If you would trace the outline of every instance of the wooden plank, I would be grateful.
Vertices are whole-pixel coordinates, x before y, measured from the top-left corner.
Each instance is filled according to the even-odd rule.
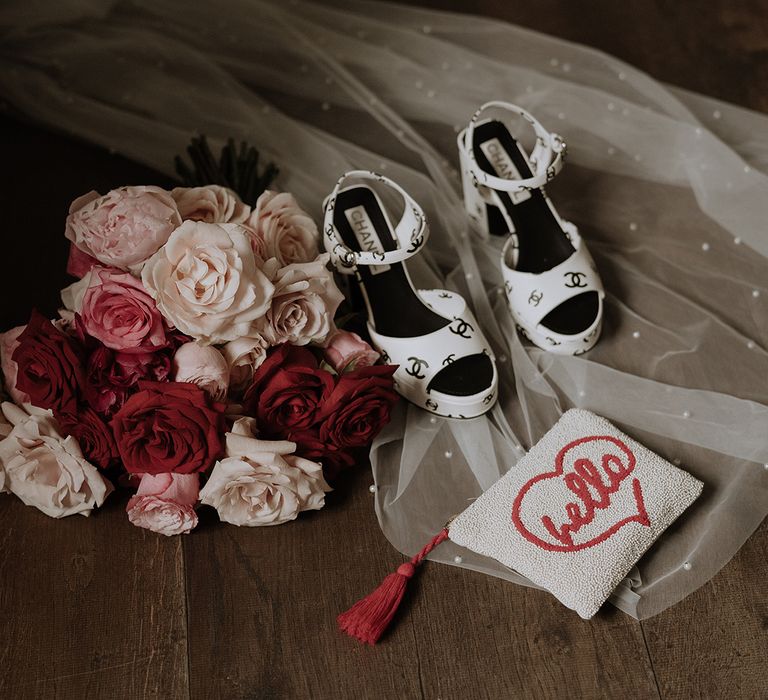
[[[519,586],[478,573],[447,566],[429,565],[420,580],[420,591],[410,614],[418,645],[424,697],[432,698],[562,698],[567,688],[567,696],[575,698],[656,698],[657,691],[639,623],[609,605],[590,621],[584,621],[546,592]]]
[[[768,599],[765,576],[768,559],[768,520],[742,548],[734,559],[703,587],[672,608],[642,623],[662,697],[667,698],[768,698]]]
[[[1,495],[0,502],[0,616],[3,632],[0,636],[0,697],[17,700],[46,698],[101,699],[160,697],[172,700],[188,697],[183,566],[180,539],[155,535],[130,524],[124,511],[126,498],[113,495],[101,511],[87,518],[78,515],[56,521],[21,503],[15,496]]]
[[[341,490],[330,495],[325,510],[301,515],[297,521],[277,527],[241,528],[218,523],[215,513],[206,507],[199,531],[184,540],[189,598],[190,689],[192,699],[235,698],[321,698],[416,697],[420,696],[416,646],[408,623],[396,628],[385,643],[375,648],[365,647],[335,629],[335,615],[373,588],[402,562],[402,557],[386,543],[376,524],[371,493],[366,489],[371,477],[362,466]]]

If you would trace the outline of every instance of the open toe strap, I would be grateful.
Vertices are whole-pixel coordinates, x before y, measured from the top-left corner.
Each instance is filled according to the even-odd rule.
[[[470,173],[476,184],[495,190],[513,193],[518,193],[540,188],[556,176],[561,169],[566,156],[566,145],[561,136],[544,128],[542,124],[526,110],[516,105],[501,101],[491,101],[481,106],[474,114],[466,130],[459,135],[458,144],[463,157],[466,161]],[[476,159],[473,146],[474,131],[477,125],[483,122],[486,113],[492,110],[505,112],[514,117],[520,117],[531,125],[536,135],[536,143],[528,157],[533,173],[531,177],[520,179],[510,179],[499,177],[481,168]]]
[[[424,213],[420,206],[405,190],[392,180],[382,175],[369,171],[358,170],[345,173],[337,182],[333,190],[324,203],[323,243],[333,265],[341,274],[353,274],[358,265],[374,266],[399,263],[413,256],[421,249],[428,239],[429,231]],[[344,242],[343,238],[334,223],[334,211],[337,195],[346,188],[361,184],[360,181],[378,183],[395,191],[402,201],[403,210],[400,219],[391,230],[399,246],[394,250],[382,252],[350,249]],[[352,220],[349,225],[355,225]]]
[[[474,316],[461,296],[453,292],[439,290],[419,290],[419,294],[425,304],[446,319],[446,325],[438,330],[419,337],[394,337],[381,335],[369,327],[372,341],[382,354],[384,361],[399,366],[394,376],[398,389],[409,401],[440,415],[460,417],[469,417],[484,412],[495,399],[497,376],[493,354]],[[452,364],[469,358],[479,360],[487,366],[487,381],[470,393],[458,387],[452,388],[449,382],[441,381],[441,372],[449,370]]]
[[[598,315],[602,310],[602,300],[604,296],[604,289],[592,258],[580,239],[577,235],[570,238],[575,249],[572,255],[560,264],[544,272],[536,274],[517,271],[504,262],[502,268],[507,296],[512,314],[520,325],[529,332],[537,330],[545,330],[541,326],[543,320],[553,311],[567,301],[588,292],[596,292],[600,301]],[[513,251],[514,239],[509,239],[503,260],[508,261]],[[583,332],[590,332],[600,319],[596,318],[584,328]],[[550,336],[560,335],[550,330],[546,330]]]

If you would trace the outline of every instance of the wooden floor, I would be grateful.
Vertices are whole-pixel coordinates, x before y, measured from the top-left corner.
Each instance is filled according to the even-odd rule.
[[[374,516],[367,471],[363,465],[347,486],[330,497],[327,509],[279,528],[249,529],[220,525],[208,514],[194,535],[167,540],[131,526],[124,514],[126,496],[115,496],[95,517],[52,520],[7,495],[0,499],[0,698],[474,698],[767,698],[768,690],[768,530],[766,522],[719,575],[682,603],[642,624],[612,609],[585,623],[546,594],[454,568],[435,565],[415,586],[420,592],[393,633],[375,649],[363,648],[335,631],[333,618],[343,606],[368,590],[402,560],[381,535]],[[529,3],[431,1],[433,7],[469,8],[604,49],[652,73],[657,78],[768,112],[768,2],[723,0],[692,2],[533,0]],[[0,280],[0,328],[24,321],[33,305],[52,312],[64,277],[63,217],[73,197],[92,188],[103,191],[126,182],[159,182],[157,176],[118,157],[5,118],[0,123],[3,135],[3,262],[13,269]]]

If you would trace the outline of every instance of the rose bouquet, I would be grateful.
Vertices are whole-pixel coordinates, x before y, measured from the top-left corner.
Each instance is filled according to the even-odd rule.
[[[112,481],[138,489],[126,507],[131,523],[168,535],[188,532],[197,525],[196,504],[213,505],[221,520],[240,525],[272,525],[291,520],[301,511],[321,509],[331,484],[386,423],[397,396],[393,389],[391,366],[375,365],[378,356],[361,337],[337,327],[333,319],[343,298],[319,248],[318,228],[290,194],[264,190],[250,207],[229,187],[209,185],[165,190],[153,186],[123,187],[101,196],[94,191],[72,202],[65,231],[71,244],[67,270],[78,280],[62,291],[63,307],[54,321],[33,310],[29,323],[0,335],[0,359],[6,389],[14,403],[4,402],[0,424],[0,487],[53,517],[92,512],[113,490]]]

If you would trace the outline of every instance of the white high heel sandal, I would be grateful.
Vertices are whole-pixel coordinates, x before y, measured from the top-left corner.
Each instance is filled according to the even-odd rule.
[[[368,312],[368,329],[372,342],[387,363],[400,365],[394,375],[396,390],[409,401],[437,415],[454,418],[471,418],[485,413],[495,404],[498,379],[494,356],[474,316],[460,295],[443,289],[415,290],[404,262],[420,251],[429,235],[423,210],[400,186],[386,177],[367,171],[351,171],[342,176],[325,202],[323,242],[337,271],[357,277]],[[397,225],[391,225],[389,214],[374,188],[390,190],[403,204]]]
[[[584,353],[596,343],[602,327],[604,290],[593,261],[575,225],[561,218],[544,191],[544,185],[561,170],[567,148],[561,137],[548,131],[527,111],[510,103],[494,101],[485,104],[474,114],[467,128],[458,135],[458,144],[467,213],[483,231],[492,235],[510,235],[502,251],[501,265],[510,310],[519,330],[537,346],[554,353],[575,355]],[[505,122],[521,116],[535,130],[536,142],[529,156],[513,135]],[[485,118],[485,113],[492,111],[504,113],[504,119]]]

